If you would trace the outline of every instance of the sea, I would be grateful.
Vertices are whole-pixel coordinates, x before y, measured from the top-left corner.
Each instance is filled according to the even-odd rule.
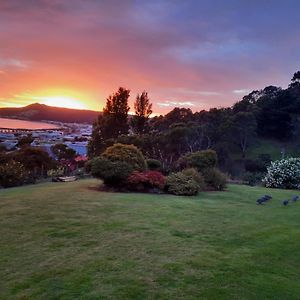
[[[31,130],[50,129],[58,129],[59,127],[53,124],[42,122],[27,121],[23,120],[12,119],[0,118],[0,129],[4,129],[2,128],[9,129],[26,129]]]

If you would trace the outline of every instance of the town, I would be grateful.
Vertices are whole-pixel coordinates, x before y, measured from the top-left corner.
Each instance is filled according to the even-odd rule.
[[[92,129],[92,125],[86,124],[53,122],[53,120],[50,124],[56,125],[56,129],[38,129],[34,130],[30,129],[0,129],[0,147],[9,151],[17,149],[17,146],[20,139],[29,135],[32,137],[33,141],[31,144],[32,147],[38,147],[42,148],[48,152],[50,156],[54,156],[51,150],[51,146],[58,144],[64,144],[75,151],[78,156],[87,156],[87,146],[88,142],[91,137]]]

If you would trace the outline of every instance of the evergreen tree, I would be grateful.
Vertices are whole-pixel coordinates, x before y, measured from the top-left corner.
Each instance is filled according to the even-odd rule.
[[[138,94],[135,101],[134,106],[135,112],[135,116],[132,117],[131,125],[134,132],[139,134],[143,133],[147,130],[146,125],[149,118],[152,113],[152,103],[150,103],[150,100],[146,91],[143,91],[141,95]]]
[[[128,134],[128,114],[129,110],[128,101],[130,93],[130,90],[120,87],[117,92],[107,98],[106,105],[103,109],[103,112],[94,123],[93,126],[92,138],[91,139],[88,146],[88,156],[91,157],[96,156],[101,154],[104,149],[106,145],[106,141],[110,139],[114,139],[123,134]]]

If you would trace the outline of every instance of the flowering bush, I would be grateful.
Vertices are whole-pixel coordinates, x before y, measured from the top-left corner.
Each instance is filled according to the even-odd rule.
[[[156,171],[139,172],[135,171],[128,177],[127,182],[127,186],[130,190],[143,191],[147,191],[145,190],[156,188],[160,190],[163,190],[165,186],[166,180],[165,178],[160,172]]]
[[[262,179],[266,187],[278,188],[293,189],[300,189],[300,158],[289,158],[285,159],[279,160],[271,162],[271,166],[268,167],[266,176]]]

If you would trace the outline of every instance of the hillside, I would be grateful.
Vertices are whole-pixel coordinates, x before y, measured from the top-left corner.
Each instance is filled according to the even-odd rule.
[[[36,121],[48,120],[69,123],[74,123],[72,122],[81,123],[92,123],[96,119],[100,112],[88,110],[83,110],[64,108],[48,106],[43,104],[35,103],[33,104],[19,108],[0,108],[0,117],[3,117]]]
[[[47,183],[4,190],[0,190],[0,237],[0,276],[3,280],[0,291],[0,299],[142,299],[299,299],[300,235],[300,202],[283,207],[280,200],[292,197],[295,191],[231,185],[226,192],[201,193],[196,197],[180,197],[165,195],[106,193],[97,191],[99,182],[92,178],[71,183]],[[261,206],[254,204],[258,196],[270,194],[274,197],[268,204]]]

